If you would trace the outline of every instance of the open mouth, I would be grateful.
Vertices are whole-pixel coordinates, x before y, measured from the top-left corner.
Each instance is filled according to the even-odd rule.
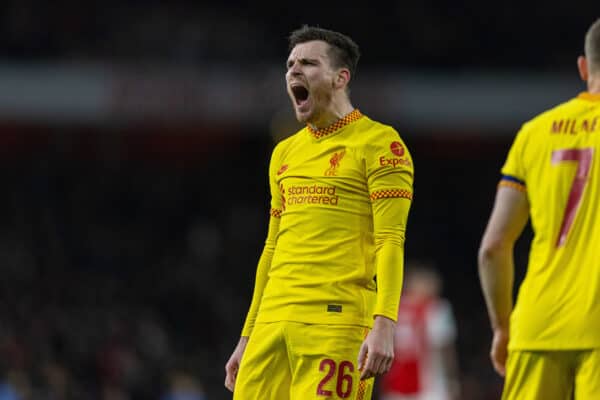
[[[302,86],[299,85],[291,87],[291,90],[297,105],[301,105],[307,101],[308,100],[309,94],[308,89]]]

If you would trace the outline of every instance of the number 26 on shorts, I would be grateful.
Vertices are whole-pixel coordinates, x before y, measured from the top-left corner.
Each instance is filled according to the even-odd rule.
[[[319,396],[331,397],[334,393],[330,390],[325,389],[325,385],[331,380],[335,380],[335,393],[339,399],[349,398],[352,392],[353,382],[353,374],[355,368],[352,362],[348,361],[341,361],[338,366],[334,360],[330,359],[322,359],[319,366],[319,371],[325,372],[325,376],[321,380],[317,386],[316,393]]]

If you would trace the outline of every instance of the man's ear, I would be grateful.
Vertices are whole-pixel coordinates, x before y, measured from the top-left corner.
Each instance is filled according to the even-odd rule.
[[[349,70],[345,68],[341,68],[337,73],[334,83],[334,87],[339,89],[344,87],[347,86],[350,80],[350,72]]]
[[[589,77],[589,73],[587,60],[585,56],[581,55],[583,56],[579,56],[577,60],[577,64],[580,76],[583,81],[587,82]]]

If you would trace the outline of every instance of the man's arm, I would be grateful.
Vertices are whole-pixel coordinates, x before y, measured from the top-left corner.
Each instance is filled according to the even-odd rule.
[[[494,335],[490,354],[494,368],[500,375],[504,376],[509,334],[509,320],[513,305],[514,260],[513,255],[514,245],[526,225],[529,214],[529,203],[525,192],[511,187],[505,187],[501,185],[498,189],[493,209],[480,246],[478,257],[478,265],[480,281],[486,303],[491,325]]]
[[[257,266],[253,295],[251,303],[242,332],[241,336],[250,336],[252,330],[257,316],[264,289],[268,281],[268,275],[270,268],[273,255],[275,250],[276,240],[279,229],[280,217],[270,216],[268,232],[264,247]]]
[[[279,230],[280,217],[271,216],[269,222],[269,228],[265,245],[258,263],[252,300],[242,331],[240,339],[237,345],[225,366],[226,376],[225,381],[225,385],[229,390],[233,392],[240,363],[250,335],[253,329],[260,304],[265,287],[268,281],[268,274],[275,248],[277,234]]]
[[[403,277],[405,229],[411,202],[409,198],[386,198],[373,201],[374,230],[376,251],[377,293],[373,327],[361,347],[359,353],[358,364],[361,371],[361,380],[386,373],[392,365],[394,354],[394,329],[397,316]]]

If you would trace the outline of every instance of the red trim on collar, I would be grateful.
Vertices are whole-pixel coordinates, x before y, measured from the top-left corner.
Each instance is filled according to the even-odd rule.
[[[315,139],[319,139],[327,135],[329,135],[339,130],[349,124],[363,117],[363,115],[358,109],[354,109],[354,110],[332,124],[325,128],[314,130],[309,124],[307,127],[310,133]]]

